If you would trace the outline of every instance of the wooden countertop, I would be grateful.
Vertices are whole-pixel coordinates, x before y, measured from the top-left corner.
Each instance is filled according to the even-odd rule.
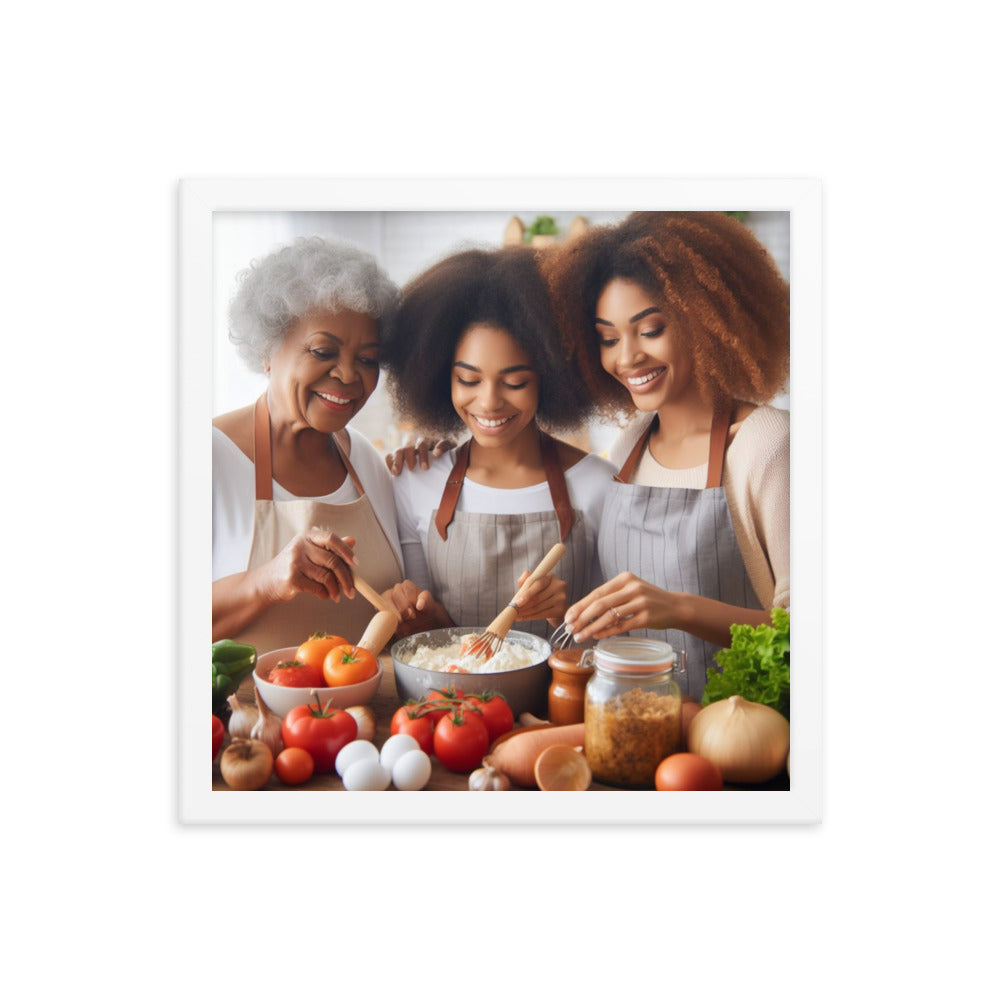
[[[403,702],[396,690],[391,656],[385,655],[379,656],[384,669],[379,688],[369,705],[376,718],[375,746],[381,747],[389,736],[392,716]],[[285,786],[274,774],[262,791],[330,790],[345,791],[341,778],[334,772],[329,774],[315,775],[307,782],[298,786]],[[450,772],[432,755],[432,772],[427,790],[460,791],[468,790],[468,775]],[[751,786],[725,786],[734,790],[787,790],[789,786],[788,773],[783,773],[767,784]],[[254,689],[252,676],[245,679],[237,693],[239,701],[254,706]],[[212,766],[212,791],[231,791],[221,778],[217,757]],[[600,791],[614,791],[613,787],[594,782],[589,790]],[[396,791],[391,785],[388,791]]]

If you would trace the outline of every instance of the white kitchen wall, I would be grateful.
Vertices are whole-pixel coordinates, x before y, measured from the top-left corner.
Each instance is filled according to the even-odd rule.
[[[254,260],[299,236],[314,235],[351,242],[375,254],[391,277],[400,285],[446,254],[468,246],[499,246],[510,216],[517,215],[527,227],[539,215],[551,215],[564,233],[575,214],[521,207],[507,212],[441,211],[425,212],[216,212],[213,219],[213,262],[214,270],[213,413],[223,413],[252,402],[266,387],[266,377],[247,371],[228,339],[227,305],[235,289],[238,274]],[[381,451],[393,449],[401,442],[387,394],[381,385],[352,424],[368,436]],[[758,212],[749,214],[745,220],[771,252],[786,278],[789,266],[789,215],[785,212]],[[618,429],[596,424],[590,428],[590,447],[604,452]],[[592,225],[616,221],[625,213],[580,211]],[[787,394],[774,402],[787,407]]]

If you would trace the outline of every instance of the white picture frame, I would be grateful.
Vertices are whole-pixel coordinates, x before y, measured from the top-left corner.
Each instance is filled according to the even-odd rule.
[[[822,497],[823,437],[822,432],[821,185],[813,179],[763,179],[407,178],[192,178],[179,183],[178,482],[178,818],[184,824],[569,824],[573,825],[814,824],[822,820]],[[795,595],[795,672],[791,692],[791,768],[789,790],[670,794],[642,791],[618,791],[612,800],[587,792],[556,794],[521,791],[486,796],[434,791],[346,795],[300,789],[288,794],[213,792],[210,779],[206,652],[211,640],[211,422],[213,414],[213,343],[218,335],[213,229],[217,212],[451,212],[498,211],[527,217],[555,212],[626,212],[635,210],[704,209],[788,212],[792,348],[790,377],[792,577]]]

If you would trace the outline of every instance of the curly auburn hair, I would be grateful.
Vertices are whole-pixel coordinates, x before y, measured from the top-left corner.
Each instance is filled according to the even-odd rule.
[[[597,406],[576,371],[569,370],[549,294],[539,266],[540,251],[514,246],[494,250],[468,249],[447,256],[404,285],[395,317],[382,339],[380,359],[388,378],[388,389],[400,416],[412,420],[421,430],[447,435],[457,435],[465,426],[452,404],[452,372],[456,347],[462,335],[472,325],[481,323],[503,328],[528,355],[540,381],[536,421],[548,431],[575,429]]]
[[[790,356],[790,289],[770,254],[743,223],[720,212],[677,212],[634,212],[618,224],[593,227],[547,256],[543,265],[567,354],[577,365],[602,414],[612,415],[636,411],[627,389],[606,373],[601,364],[599,341],[594,325],[597,299],[610,281],[617,278],[636,282],[665,309],[679,318],[692,346],[695,379],[703,396],[714,403],[727,399],[763,403],[778,393],[788,375]]]

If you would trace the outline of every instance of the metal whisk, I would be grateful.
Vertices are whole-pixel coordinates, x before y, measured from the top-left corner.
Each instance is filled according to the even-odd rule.
[[[525,591],[532,583],[552,570],[566,551],[566,547],[561,543],[556,543],[527,578],[512,599],[482,634],[468,638],[463,643],[462,655],[485,662],[494,656],[499,650],[507,633],[517,618],[517,604],[523,597]]]
[[[564,620],[555,630],[549,640],[551,646],[555,649],[564,649],[573,644],[574,639],[572,631],[567,625]]]

